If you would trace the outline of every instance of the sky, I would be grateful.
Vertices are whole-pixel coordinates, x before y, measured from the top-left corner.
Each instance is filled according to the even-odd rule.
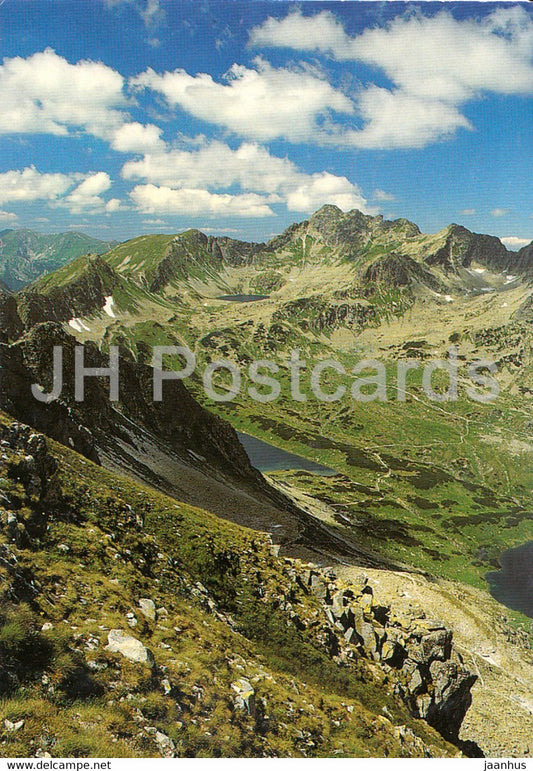
[[[106,240],[124,240],[147,232],[176,233],[189,227],[241,239],[264,241],[326,204],[415,221],[424,232],[436,232],[452,222],[501,237],[509,248],[518,249],[533,240],[533,2],[308,2],[127,0],[0,0],[0,229],[26,227],[43,232],[82,231]]]

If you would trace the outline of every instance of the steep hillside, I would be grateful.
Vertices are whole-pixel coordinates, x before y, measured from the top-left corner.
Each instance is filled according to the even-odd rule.
[[[180,381],[166,382],[163,401],[153,401],[153,372],[150,366],[134,360],[126,349],[121,351],[119,402],[110,402],[109,384],[102,379],[87,378],[82,402],[75,399],[73,372],[76,340],[58,325],[49,322],[38,325],[12,345],[0,345],[0,362],[3,372],[1,387],[2,405],[10,414],[106,467],[129,475],[192,505],[200,506],[223,518],[272,533],[278,543],[290,554],[308,553],[327,561],[345,556],[360,564],[379,565],[387,562],[348,538],[341,537],[301,509],[264,479],[251,465],[231,425],[199,406]],[[47,393],[52,390],[53,346],[61,346],[65,376],[61,398],[46,404],[32,395],[32,383],[39,384]],[[84,366],[104,367],[110,364],[94,344],[87,344],[84,351]]]
[[[44,234],[25,229],[13,230],[0,231],[0,278],[11,290],[17,290],[34,281],[42,275],[53,271],[84,254],[90,253],[103,254],[113,247],[117,242],[101,241],[82,233],[74,232],[55,234]]]
[[[388,608],[375,606],[367,579],[339,584],[332,574],[274,557],[268,537],[230,525],[103,470],[77,454],[1,416],[2,467],[0,661],[3,728],[1,753],[11,756],[151,757],[393,756],[406,757],[455,756],[458,751],[422,720],[422,716],[455,743],[476,677],[464,668],[448,629],[428,619],[391,616]],[[469,753],[478,752],[472,741],[460,745]]]

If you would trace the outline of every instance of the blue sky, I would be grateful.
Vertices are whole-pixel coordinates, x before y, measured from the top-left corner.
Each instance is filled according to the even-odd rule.
[[[415,221],[423,231],[434,232],[452,221],[505,239],[508,246],[516,249],[533,239],[533,199],[530,181],[533,164],[533,8],[531,3],[271,2],[180,2],[157,0],[5,0],[0,6],[0,228],[28,227],[50,233],[75,228],[102,238],[126,239],[145,232],[177,232],[189,226],[244,239],[264,240],[327,203]]]

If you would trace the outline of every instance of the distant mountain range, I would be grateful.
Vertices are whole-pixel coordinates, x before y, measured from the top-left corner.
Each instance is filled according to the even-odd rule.
[[[105,250],[111,245],[93,240],[78,259],[68,259],[63,251],[64,265],[46,275],[46,260],[38,262],[41,278],[21,291],[17,306],[25,328],[42,321],[63,322],[101,312],[106,296],[115,295],[119,315],[123,310],[136,318],[139,307],[152,308],[153,318],[163,322],[162,305],[181,311],[203,308],[207,301],[242,295],[271,298],[259,328],[249,328],[248,348],[257,348],[263,330],[267,330],[263,350],[303,334],[300,343],[306,348],[308,329],[319,333],[345,327],[353,332],[382,324],[391,315],[400,316],[419,302],[451,303],[506,292],[506,317],[529,308],[518,309],[524,297],[519,293],[510,305],[508,290],[527,285],[533,276],[533,244],[517,252],[509,251],[497,237],[473,233],[461,225],[452,224],[435,234],[422,234],[417,225],[403,218],[390,221],[354,210],[347,213],[327,204],[305,221],[294,224],[265,244],[206,235],[195,229],[176,235],[143,235]],[[202,345],[225,352],[228,342],[212,335]],[[96,243],[105,254],[95,256]],[[81,234],[67,234],[82,239]]]
[[[17,290],[32,282],[44,274],[51,272],[84,254],[90,253],[101,254],[116,246],[116,241],[103,241],[79,232],[70,232],[54,234],[45,234],[26,229],[7,229],[0,232],[0,280],[8,289]]]

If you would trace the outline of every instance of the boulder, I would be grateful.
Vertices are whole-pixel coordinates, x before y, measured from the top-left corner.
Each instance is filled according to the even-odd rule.
[[[397,657],[397,656],[401,651],[400,647],[396,641],[387,639],[383,642],[381,650],[381,660],[385,663],[389,663],[393,664]]]
[[[175,745],[171,738],[165,734],[158,730],[155,734],[155,740],[161,752],[161,754],[167,757],[172,757],[175,749]]]
[[[137,639],[127,634],[121,630],[115,629],[108,632],[108,644],[105,649],[111,652],[119,653],[132,662],[144,663],[150,665],[154,665],[154,657],[151,651]]]
[[[4,724],[5,729],[9,732],[15,732],[21,730],[25,724],[25,720],[20,720],[15,722],[5,719]]]
[[[340,591],[333,595],[331,603],[331,610],[335,618],[339,619],[342,615],[344,611],[345,603],[343,593]]]
[[[249,716],[255,716],[255,691],[249,680],[245,678],[241,678],[231,684],[231,688],[235,691],[236,695],[234,699],[234,705],[236,709],[246,710]]]
[[[356,633],[354,628],[349,628],[345,631],[344,636],[346,642],[353,644],[357,644],[358,640],[358,638],[357,633]]]
[[[415,662],[409,660],[404,663],[403,672],[405,673],[407,685],[409,693],[415,696],[425,691],[425,684],[419,668]]]
[[[450,658],[452,647],[452,631],[444,629],[439,631],[431,632],[420,637],[416,634],[417,641],[408,646],[409,654],[410,658],[418,662],[428,664],[436,660],[441,661],[445,661]]]

